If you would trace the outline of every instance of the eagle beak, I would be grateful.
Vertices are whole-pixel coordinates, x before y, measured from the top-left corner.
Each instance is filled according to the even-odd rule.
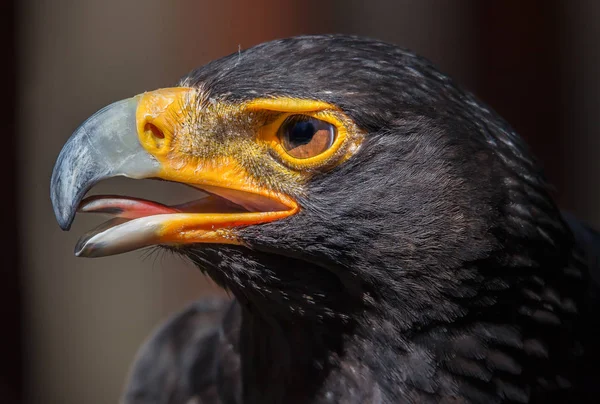
[[[77,212],[103,213],[113,218],[82,237],[75,248],[76,256],[97,257],[122,253],[157,244],[172,245],[199,243],[226,243],[241,244],[235,233],[235,228],[282,219],[295,213],[298,209],[297,204],[288,196],[260,187],[235,160],[225,157],[216,157],[208,151],[206,159],[188,156],[189,150],[178,146],[177,138],[194,135],[186,123],[186,117],[191,108],[198,108],[194,101],[198,94],[196,89],[175,87],[153,91],[111,104],[91,116],[74,132],[59,154],[51,177],[51,199],[58,224],[64,231],[69,229]],[[204,197],[186,204],[172,206],[130,197],[112,196],[96,196],[84,199],[85,194],[98,182],[116,176],[123,176],[137,179],[154,178],[183,183],[201,189]]]

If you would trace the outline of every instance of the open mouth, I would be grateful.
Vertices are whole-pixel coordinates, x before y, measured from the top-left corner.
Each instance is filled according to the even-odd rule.
[[[296,213],[299,207],[292,198],[261,183],[236,157],[220,151],[220,143],[210,144],[215,148],[199,156],[190,154],[190,149],[173,143],[175,131],[182,136],[193,136],[180,126],[187,121],[187,107],[197,94],[195,89],[179,87],[158,90],[116,102],[101,109],[80,125],[71,136],[59,154],[51,178],[51,198],[57,221],[63,230],[69,229],[77,212],[107,214],[111,219],[85,234],[78,242],[75,251],[76,256],[97,257],[118,254],[153,245],[179,245],[201,243],[242,244],[237,228],[280,220]],[[125,177],[135,179],[156,179],[194,187],[204,196],[182,204],[168,205],[144,199],[126,196],[104,195],[83,198],[98,182],[115,177]]]
[[[100,255],[111,255],[155,244],[180,244],[206,242],[237,244],[239,241],[231,231],[233,228],[273,221],[286,217],[296,212],[297,204],[284,195],[249,192],[216,186],[193,186],[204,193],[200,198],[183,203],[171,205],[134,197],[115,195],[94,195],[83,199],[76,212],[102,214],[111,218],[83,235],[75,247],[75,255],[91,257]]]

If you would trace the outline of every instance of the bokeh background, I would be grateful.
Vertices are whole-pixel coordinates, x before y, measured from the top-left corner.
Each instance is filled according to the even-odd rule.
[[[300,34],[341,32],[366,35],[393,42],[424,55],[502,114],[533,147],[555,188],[557,203],[596,226],[600,226],[600,161],[600,40],[600,1],[362,0],[292,0],[219,0],[5,0],[0,4],[3,72],[1,169],[2,175],[0,317],[0,403],[116,404],[134,354],[146,336],[163,320],[203,294],[221,293],[194,268],[171,256],[146,256],[138,252],[100,259],[76,259],[71,252],[78,237],[99,219],[78,216],[70,233],[62,232],[54,220],[49,198],[49,179],[56,156],[69,135],[85,118],[108,103],[145,91],[172,85],[193,67],[266,40]],[[148,197],[162,191],[162,201],[186,200],[182,188],[141,181],[111,180],[98,187],[95,192],[131,193]]]

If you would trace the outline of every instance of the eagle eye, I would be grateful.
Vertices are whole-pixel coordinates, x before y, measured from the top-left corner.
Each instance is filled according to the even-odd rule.
[[[314,157],[324,152],[333,145],[336,135],[336,127],[330,123],[310,116],[302,115],[294,115],[289,117],[284,121],[279,130],[279,138],[284,149],[290,156],[300,159],[305,159]]]

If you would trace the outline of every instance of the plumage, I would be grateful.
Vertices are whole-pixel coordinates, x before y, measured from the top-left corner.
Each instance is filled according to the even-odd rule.
[[[177,86],[197,88],[204,95],[199,109],[209,105],[240,105],[257,99],[285,97],[323,101],[340,109],[364,134],[364,141],[348,159],[332,167],[314,169],[302,177],[280,176],[266,168],[274,155],[261,155],[264,165],[252,155],[240,157],[251,176],[260,177],[275,190],[284,189],[302,209],[287,218],[237,229],[242,245],[208,243],[166,246],[192,262],[235,297],[231,305],[199,303],[167,323],[144,345],[132,371],[124,403],[174,404],[185,403],[552,403],[598,401],[599,354],[593,331],[597,325],[600,235],[574,218],[560,211],[552,199],[545,177],[524,141],[494,111],[437,70],[430,62],[394,45],[355,36],[321,35],[275,40],[216,60],[182,78]],[[244,135],[218,120],[211,123],[210,134],[225,145]],[[205,125],[209,121],[198,118],[189,125]],[[196,142],[188,148],[205,156]]]
[[[150,339],[140,349],[123,396],[125,403],[174,402],[186,403],[196,399],[197,404],[223,402],[239,402],[241,394],[239,348],[239,307],[228,300],[215,298],[202,300],[191,305],[158,328]]]

